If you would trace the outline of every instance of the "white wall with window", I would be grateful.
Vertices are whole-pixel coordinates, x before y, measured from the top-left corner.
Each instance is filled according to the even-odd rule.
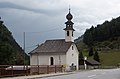
[[[76,65],[77,71],[78,69],[78,59],[79,53],[77,49],[75,44],[71,45],[71,46],[66,55],[66,62],[67,60],[66,64],[67,62],[67,67],[70,67],[73,63],[75,67]]]
[[[33,55],[31,58],[31,65],[39,65],[37,64],[42,65],[52,65],[53,62],[53,65],[65,65],[66,63],[66,55],[62,55],[58,54],[60,55],[38,55],[38,58],[37,55]],[[50,59],[54,58],[53,59],[53,60]],[[35,60],[36,60],[36,61],[35,62]]]
[[[66,30],[65,33],[65,40],[66,42],[70,41],[74,42],[73,31],[74,30]]]

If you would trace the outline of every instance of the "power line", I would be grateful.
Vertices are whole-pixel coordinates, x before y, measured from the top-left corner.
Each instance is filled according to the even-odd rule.
[[[53,31],[60,30],[62,30],[60,28],[62,27],[58,27],[56,28],[55,28],[43,31],[37,32],[25,32],[28,33],[44,33]]]
[[[36,45],[34,45],[26,47],[26,49],[32,48],[38,46],[38,44]]]

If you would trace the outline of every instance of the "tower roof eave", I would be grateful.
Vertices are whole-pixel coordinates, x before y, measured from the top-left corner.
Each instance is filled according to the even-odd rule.
[[[69,28],[65,28],[62,30],[71,30],[75,31],[75,29],[71,28],[67,27]]]

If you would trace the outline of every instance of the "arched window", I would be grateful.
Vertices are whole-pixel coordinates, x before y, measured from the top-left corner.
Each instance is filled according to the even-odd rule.
[[[50,65],[54,65],[54,58],[52,57],[50,57]]]
[[[72,45],[72,50],[74,50],[74,47]]]

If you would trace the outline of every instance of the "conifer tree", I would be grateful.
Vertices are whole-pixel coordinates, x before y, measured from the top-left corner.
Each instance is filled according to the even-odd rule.
[[[93,47],[90,47],[89,50],[89,56],[93,56],[94,52],[93,54]]]
[[[97,51],[95,51],[93,58],[95,60],[99,62],[100,62],[99,56]]]

